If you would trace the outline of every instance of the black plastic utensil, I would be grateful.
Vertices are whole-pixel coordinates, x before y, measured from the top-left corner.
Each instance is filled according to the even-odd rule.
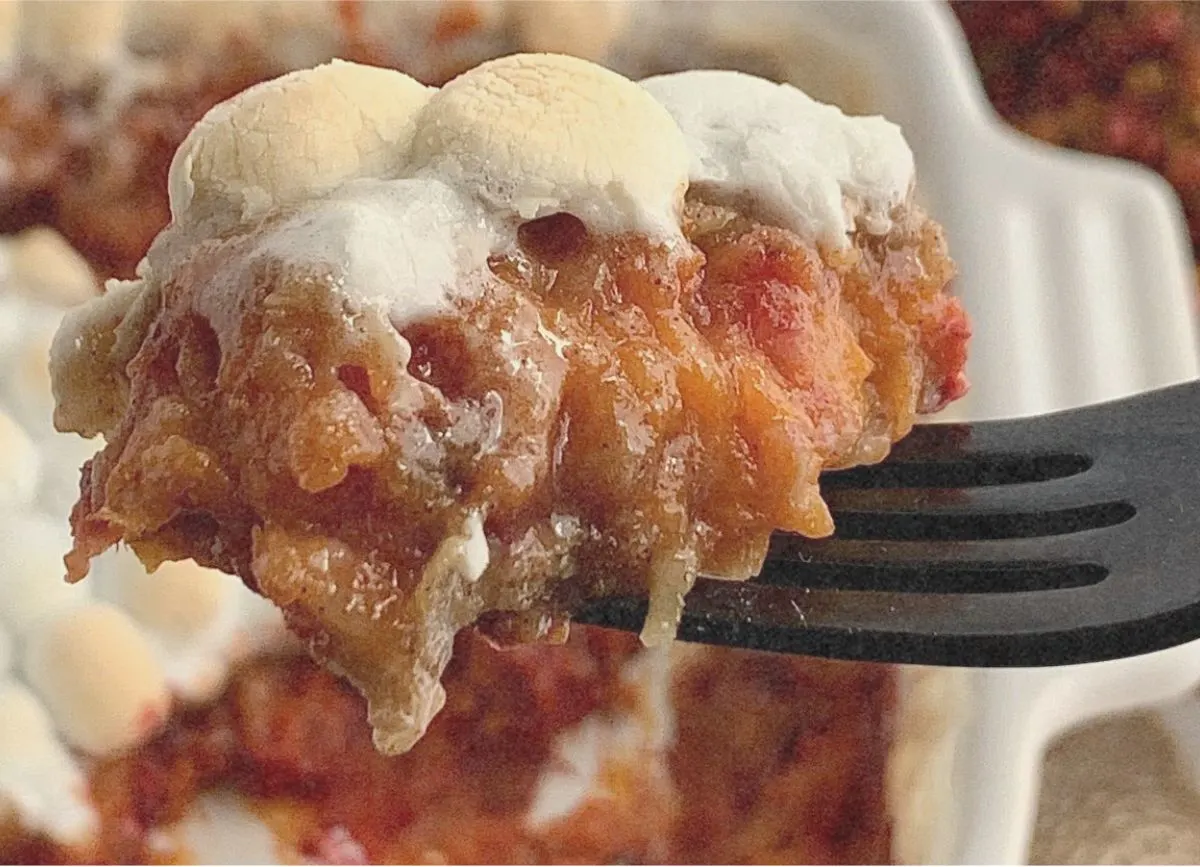
[[[1200,382],[1191,382],[1127,399],[1041,417],[998,422],[920,425],[880,465],[827,474],[821,481],[838,529],[833,538],[815,541],[777,533],[761,575],[743,584],[702,578],[687,598],[678,637],[690,641],[835,658],[928,664],[996,667],[1062,665],[1138,655],[1200,638]],[[576,614],[575,621],[638,631],[646,610],[645,599],[612,598],[595,601]]]

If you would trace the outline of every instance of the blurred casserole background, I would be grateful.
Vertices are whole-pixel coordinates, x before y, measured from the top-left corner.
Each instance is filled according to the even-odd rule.
[[[949,5],[964,30],[992,106],[1015,129],[1055,145],[1136,161],[1163,176],[1180,198],[1196,254],[1200,258],[1200,3],[970,0]],[[196,105],[143,105],[134,113],[112,116],[99,134],[118,137],[129,146],[106,151],[103,162],[81,163],[60,107],[39,103],[36,93],[9,94],[8,113],[24,117],[22,139],[0,139],[5,161],[5,189],[21,191],[0,201],[0,232],[42,221],[55,222],[69,241],[109,275],[131,276],[145,244],[168,219],[160,193],[172,149],[158,136],[166,113],[179,130],[188,128],[206,106],[258,79],[262,58],[237,52],[212,57],[205,69],[194,69]],[[1136,713],[1096,721],[1059,739],[1048,751],[1030,857],[1032,863],[1200,863],[1200,803],[1192,757],[1178,748],[1200,726],[1200,703],[1185,703],[1165,714]],[[521,35],[519,46],[484,25],[495,13],[490,4],[448,1],[437,15],[419,14],[405,2],[375,16],[397,15],[412,23],[391,29],[397,38],[385,46],[358,44],[363,59],[392,63],[429,80],[445,79],[482,57],[513,50],[564,50],[596,59],[607,57],[631,76],[699,65],[736,67],[768,77],[798,81],[815,97],[837,102],[851,113],[869,112],[873,102],[869,81],[855,75],[855,49],[791,32],[747,38],[731,29],[708,39],[700,57],[693,39],[664,40],[654,30],[624,32],[621,4],[592,3],[589,14],[560,14],[559,4],[537,1],[512,5]],[[163,14],[150,2],[130,42],[149,54],[170,52],[177,43],[203,41],[243,13],[247,3],[195,2],[189,15]],[[272,51],[284,67],[303,66],[327,56],[332,47],[318,36],[327,25],[312,3],[313,13],[292,15],[279,25]],[[54,456],[38,499],[49,512],[62,512],[69,506],[75,467],[89,449],[63,446]],[[75,50],[62,55],[58,45],[41,60],[64,76],[100,61],[98,43],[82,33]],[[87,293],[82,263],[71,260],[59,285]],[[31,398],[18,390],[3,396],[18,409],[41,419],[46,407],[22,405]],[[106,190],[131,187],[148,191],[121,202],[106,200]],[[15,3],[0,2],[0,18],[13,19]],[[254,611],[243,631],[258,630],[262,614]],[[19,271],[23,247],[7,254]],[[1,484],[26,485],[19,473]],[[31,248],[48,241],[36,235],[26,240]],[[689,17],[680,11],[677,26],[687,29]],[[6,326],[7,308],[0,308],[0,333]],[[51,533],[46,549],[61,542]],[[105,201],[103,209],[79,206]],[[431,39],[439,51],[423,51]]]

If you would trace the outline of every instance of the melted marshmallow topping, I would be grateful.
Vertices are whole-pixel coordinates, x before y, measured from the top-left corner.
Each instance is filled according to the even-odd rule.
[[[914,173],[913,156],[898,126],[880,117],[848,117],[836,106],[819,103],[795,87],[732,71],[692,71],[649,78],[641,84],[666,107],[684,133],[690,156],[690,182],[711,197],[753,207],[760,215],[808,238],[845,247],[857,224],[872,234],[886,234],[891,225],[890,212],[910,195]]]
[[[336,267],[338,280],[362,304],[384,310],[397,326],[446,312],[452,297],[463,294],[468,284],[462,276],[480,270],[499,240],[483,209],[437,178],[408,179],[351,181],[318,204],[301,209],[268,232],[259,247],[260,254],[303,268]]]
[[[167,274],[193,243],[217,233],[264,223],[261,254],[293,264],[331,267],[340,290],[359,304],[384,311],[397,326],[451,310],[455,292],[470,292],[472,274],[485,270],[488,255],[511,247],[520,222],[568,211],[600,233],[643,232],[670,245],[680,239],[679,208],[689,185],[714,196],[752,202],[765,216],[814,240],[841,245],[856,228],[886,233],[891,209],[905,200],[912,184],[913,159],[897,127],[880,118],[853,118],[794,89],[733,72],[687,72],[650,79],[641,86],[590,62],[558,55],[515,55],[482,64],[436,91],[398,72],[337,61],[260,84],[209,111],[187,138],[173,160],[169,182],[173,224],[152,247],[143,275]]]
[[[436,91],[400,73],[338,61],[259,84],[211,110],[185,139],[172,163],[169,186],[173,223],[149,252],[149,272],[169,271],[173,260],[197,238],[280,215],[265,233],[260,252],[292,264],[332,266],[338,284],[359,303],[385,310],[397,326],[449,310],[454,292],[472,284],[469,275],[484,270],[489,255],[512,244],[519,222],[567,210],[600,232],[642,230],[665,239],[678,237],[679,208],[687,185],[688,158],[682,135],[669,114],[647,92],[617,74],[574,57],[517,55],[483,64]]]

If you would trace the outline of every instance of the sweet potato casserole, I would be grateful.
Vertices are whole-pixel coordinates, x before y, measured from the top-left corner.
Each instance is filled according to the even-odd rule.
[[[755,574],[776,529],[816,537],[833,531],[818,485],[821,471],[879,460],[917,419],[963,394],[967,319],[947,289],[954,272],[938,227],[913,201],[913,159],[898,129],[880,118],[852,118],[789,87],[733,72],[686,72],[634,82],[587,61],[556,54],[516,54],[473,67],[437,90],[390,68],[337,61],[275,77],[265,61],[189,91],[143,128],[175,154],[158,187],[132,175],[113,182],[110,207],[146,197],[125,229],[107,218],[81,247],[101,273],[130,274],[130,254],[168,219],[129,279],[66,313],[51,355],[57,427],[99,439],[70,518],[75,544],[66,562],[78,596],[9,627],[21,662],[1,684],[0,792],[15,805],[0,832],[4,860],[186,860],[186,845],[169,832],[207,791],[232,790],[249,799],[290,856],[325,862],[888,862],[896,791],[911,790],[935,730],[918,731],[904,711],[928,700],[928,683],[916,672],[671,644],[680,611],[697,574],[741,581]],[[651,609],[640,639],[568,624],[578,601],[626,589],[648,594]],[[18,760],[31,743],[69,789],[78,822],[55,822]],[[46,219],[70,237],[68,211],[87,219],[55,183],[30,197],[15,222]],[[332,7],[333,51],[381,60],[354,8]],[[355,689],[294,653],[265,612],[223,571],[276,604],[307,650]],[[261,82],[204,112],[184,138],[176,126],[240,75]],[[116,698],[88,685],[119,668]],[[47,93],[18,71],[10,89]]]

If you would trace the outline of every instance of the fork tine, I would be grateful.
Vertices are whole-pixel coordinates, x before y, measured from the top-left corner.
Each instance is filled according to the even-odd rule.
[[[1097,593],[1094,587],[1007,594],[900,594],[814,589],[789,589],[756,585],[740,585],[734,590],[705,583],[698,594],[694,613],[713,613],[715,608],[753,607],[754,615],[778,627],[820,628],[891,635],[912,632],[924,634],[961,636],[1036,633],[1089,626],[1092,608],[1086,601]],[[1109,622],[1106,615],[1095,622],[1099,624]],[[1038,609],[1031,614],[1030,605]]]
[[[1131,519],[1138,511],[1131,503],[1113,496],[1122,493],[1105,485],[1059,485],[1052,483],[1011,486],[1030,491],[1023,499],[1019,491],[1002,488],[955,490],[910,490],[849,491],[828,497],[838,538],[846,540],[877,539],[946,541],[1050,537],[1115,526]]]
[[[986,594],[1038,591],[1095,584],[1108,578],[1112,565],[1110,558],[1112,531],[1093,531],[1068,537],[976,542],[888,542],[833,539],[816,541],[780,534],[773,538],[770,551],[756,582],[766,585],[881,592]]]
[[[778,533],[773,536],[765,568],[781,568],[785,565],[816,563],[869,564],[886,565],[936,564],[947,567],[973,568],[1019,564],[1076,563],[1109,564],[1109,553],[1122,537],[1136,534],[1136,517],[1121,526],[1091,530],[1059,536],[953,541],[868,540],[832,538],[813,540],[792,534]]]
[[[935,424],[915,427],[907,438],[896,444],[886,460],[882,463],[829,472],[822,476],[822,486],[826,491],[867,488],[965,488],[979,486],[1041,482],[1074,476],[1087,470],[1092,464],[1091,458],[1063,445],[1054,425],[1002,421],[965,425]]]
[[[1060,665],[1145,653],[1200,637],[1200,604],[1174,610],[1156,610],[1151,596],[1130,610],[1125,620],[1115,625],[1107,585],[1013,594],[902,594],[785,588],[704,580],[689,595],[678,635],[689,641],[835,658],[964,666],[1019,666]],[[646,611],[645,599],[605,599],[583,608],[576,620],[633,631],[639,630]]]
[[[981,562],[968,564],[931,561],[914,561],[903,563],[816,561],[805,563],[768,560],[755,582],[776,586],[883,592],[919,593],[1010,593],[1092,585],[1107,579],[1110,571],[1106,565],[1094,562],[1057,562],[1045,561]]]
[[[1055,424],[1049,423],[1056,415],[1039,417],[1032,425],[1028,419],[990,421],[965,424],[929,423],[916,425],[907,436],[894,443],[887,459],[887,463],[932,460],[973,460],[982,455],[999,454],[1034,454],[1060,452],[1063,442]],[[1069,414],[1057,414],[1061,418]]]
[[[917,513],[940,516],[1015,514],[1033,514],[1083,506],[1119,499],[1122,492],[1120,481],[1109,472],[1094,468],[1078,475],[1046,481],[962,488],[932,488],[834,487],[824,494],[831,512],[850,514],[876,513],[881,515]]]
[[[1193,606],[1188,617],[1157,610],[1148,598],[1146,609],[1129,611],[1126,627],[1120,641],[1112,641],[1112,605],[1104,585],[1028,593],[980,595],[890,594],[819,590],[801,592],[763,586],[715,587],[705,584],[696,600],[689,599],[685,637],[698,627],[712,639],[718,633],[763,649],[810,653],[847,658],[921,662],[929,664],[1026,666],[1092,660],[1155,650],[1200,635],[1200,608]]]

